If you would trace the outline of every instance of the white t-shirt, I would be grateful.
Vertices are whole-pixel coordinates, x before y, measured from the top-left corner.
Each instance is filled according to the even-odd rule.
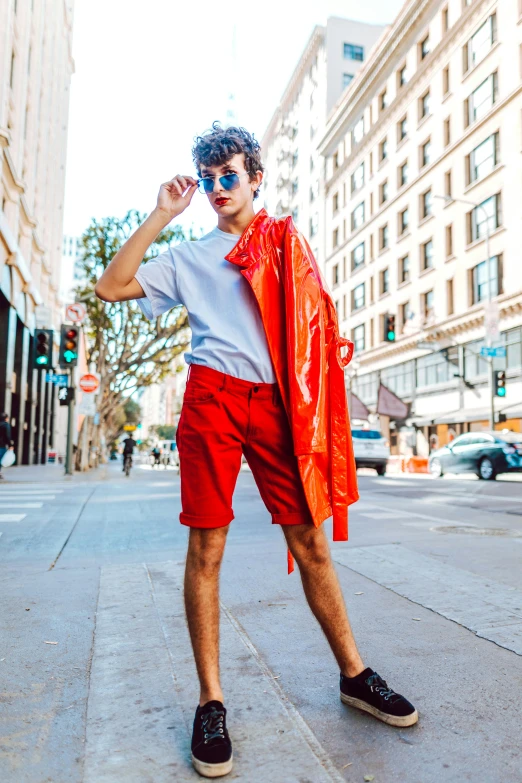
[[[136,277],[147,297],[136,300],[146,317],[152,319],[180,304],[186,307],[192,335],[191,351],[184,355],[187,363],[204,365],[238,378],[254,382],[274,383],[276,379],[257,302],[248,282],[242,275],[240,267],[224,259],[238,241],[239,237],[216,228],[198,241],[188,241],[170,247],[167,251],[138,268]]]

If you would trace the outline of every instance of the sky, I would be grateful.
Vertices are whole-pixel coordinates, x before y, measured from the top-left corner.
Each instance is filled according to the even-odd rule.
[[[80,235],[93,217],[123,216],[129,208],[149,212],[155,207],[158,187],[178,173],[195,174],[190,152],[194,137],[208,128],[214,120],[225,121],[231,92],[238,123],[248,128],[260,140],[315,25],[325,23],[328,16],[339,16],[377,24],[390,24],[404,0],[368,0],[364,3],[347,0],[307,0],[299,4],[294,0],[266,0],[239,4],[199,0],[76,0],[73,45],[75,73],[72,77],[65,202],[65,234]],[[196,193],[188,210],[177,220],[187,228],[210,230],[215,224],[215,216],[204,195]]]

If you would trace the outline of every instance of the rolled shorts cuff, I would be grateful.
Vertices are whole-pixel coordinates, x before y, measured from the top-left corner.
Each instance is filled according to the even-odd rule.
[[[194,528],[213,529],[227,526],[234,518],[234,514],[232,513],[224,515],[193,515],[182,512],[181,511],[179,519],[181,524]]]
[[[313,524],[313,520],[308,509],[303,511],[273,514],[272,515],[272,524],[289,525],[309,524]]]

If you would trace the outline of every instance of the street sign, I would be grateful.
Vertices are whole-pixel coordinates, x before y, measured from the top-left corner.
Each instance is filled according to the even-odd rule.
[[[66,306],[66,318],[74,323],[78,324],[82,323],[86,315],[86,306],[82,303],[74,303]]]
[[[433,341],[434,342],[426,341],[419,341],[416,346],[418,349],[423,350],[438,351],[440,348],[440,343]]]
[[[58,388],[58,396],[59,402],[61,406],[66,406],[70,404],[75,398],[74,394],[75,390],[74,387],[67,387],[63,386]]]
[[[506,348],[502,346],[496,347],[491,347],[483,346],[480,351],[481,356],[488,357],[502,357],[502,358],[506,357]]]
[[[134,431],[137,429],[136,425],[131,424],[127,424],[122,428],[126,431]]]
[[[81,376],[79,381],[79,385],[82,391],[89,394],[95,392],[98,388],[99,384],[99,380],[96,375],[88,373]]]
[[[46,373],[46,382],[51,383],[57,386],[67,386],[67,382],[68,378],[67,374],[60,374]]]
[[[91,395],[83,395],[82,399],[78,407],[78,413],[87,416],[95,416],[96,412],[96,403],[94,397]]]

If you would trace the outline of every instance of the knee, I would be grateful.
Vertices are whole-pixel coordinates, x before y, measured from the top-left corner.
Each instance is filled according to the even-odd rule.
[[[201,573],[213,574],[219,571],[223,555],[224,547],[226,535],[228,528],[223,531],[219,530],[219,535],[216,530],[196,530],[192,529],[190,535],[187,556],[187,566]]]
[[[302,568],[320,568],[325,566],[331,561],[329,547],[324,533],[321,530],[319,535],[315,534],[307,537],[293,546],[293,554],[298,564]]]

